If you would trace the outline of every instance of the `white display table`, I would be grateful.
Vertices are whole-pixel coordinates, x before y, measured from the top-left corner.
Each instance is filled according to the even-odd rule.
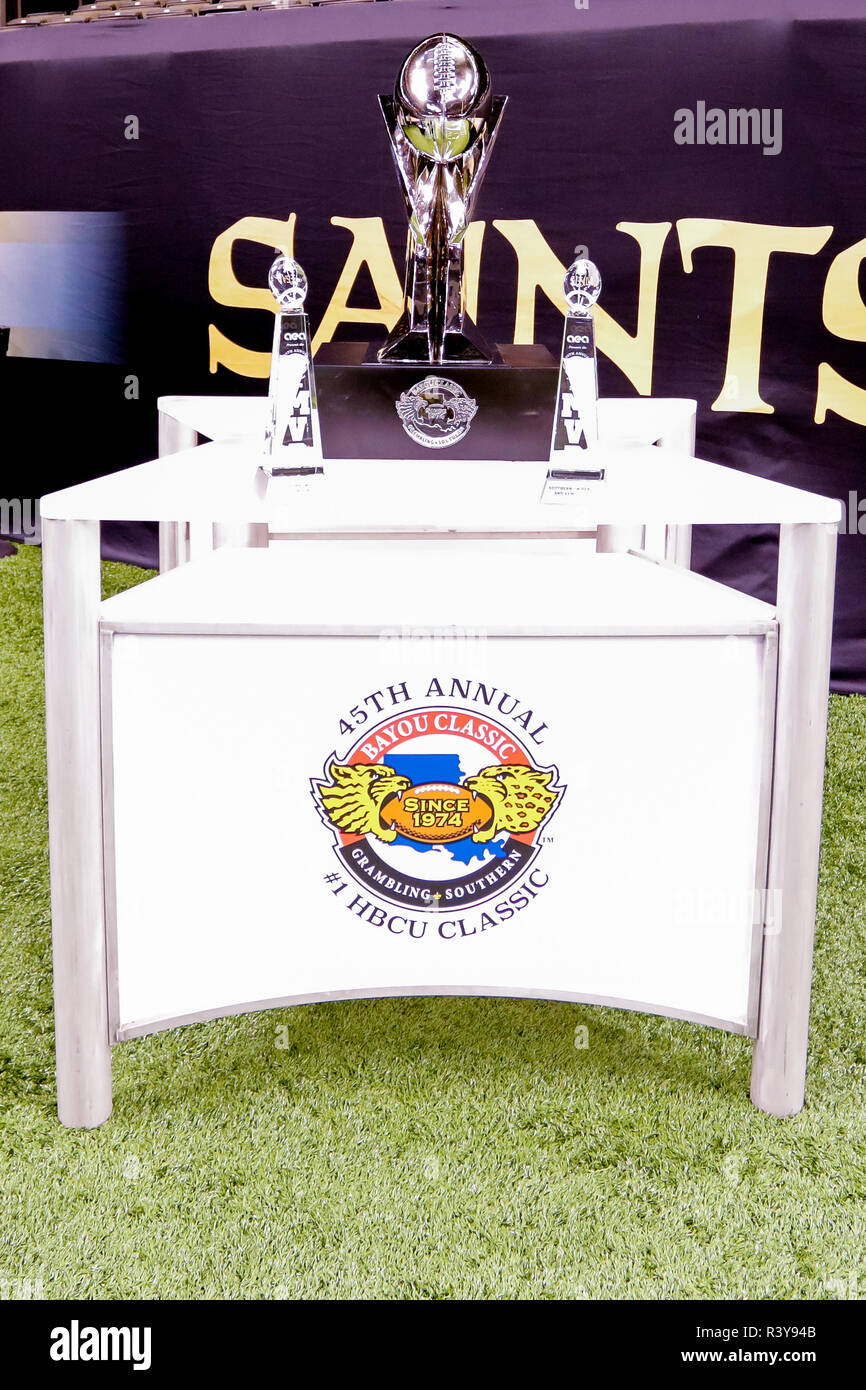
[[[159,399],[159,455],[176,454],[204,441],[257,444],[265,435],[266,398],[170,396]],[[694,453],[696,401],[684,399],[605,398],[598,402],[599,437],[603,445],[639,444],[656,445],[683,455]],[[262,530],[240,534],[235,530],[214,535],[210,517],[202,520],[198,513],[183,520],[160,523],[160,567],[163,571],[211,549],[215,541],[263,543]],[[477,487],[482,530],[490,526],[520,529],[520,506],[529,488],[536,503],[534,478],[516,471],[521,466],[512,464],[504,483],[519,488],[512,507],[500,496],[496,509],[490,507],[487,492],[489,481],[480,464],[465,479]],[[650,552],[688,566],[690,559],[690,525],[667,528],[666,522],[648,526],[641,539]],[[424,529],[438,529],[437,517],[431,506],[436,494],[423,484],[412,505],[424,520]],[[439,456],[459,492],[463,462]],[[375,508],[370,519],[373,532],[390,529],[395,523]],[[383,479],[404,473],[403,462],[389,464]],[[445,510],[444,529],[453,527],[454,516]],[[398,511],[395,524],[401,529],[405,519]],[[353,459],[348,466],[354,471],[359,462]],[[368,517],[372,498],[366,504]]]
[[[612,1003],[690,1017],[749,1034],[756,1027],[776,654],[774,610],[733,590],[635,556],[582,554],[566,541],[303,541],[259,550],[223,549],[102,604],[107,846],[110,1036],[120,1040],[188,1020],[269,1004],[388,993],[505,993]],[[353,839],[354,861],[309,794],[360,741],[364,753],[379,730],[389,746],[381,758],[399,770],[422,759],[422,784],[459,762],[452,778],[495,766],[520,767],[528,788],[553,765],[561,792],[532,842],[503,835],[498,853],[468,838],[456,860],[448,842],[391,845],[374,834]],[[170,772],[186,790],[167,805],[163,787]],[[505,848],[527,853],[510,873]],[[538,890],[538,903],[514,891],[527,882]],[[383,869],[371,876],[360,855]],[[531,581],[510,589],[510,575]]]
[[[111,1112],[111,1044],[181,1022],[289,1002],[400,993],[509,994],[602,1002],[698,1020],[755,1037],[752,1100],[773,1114],[791,1114],[803,1105],[838,503],[659,448],[607,448],[605,484],[577,506],[539,503],[546,464],[331,461],[318,489],[301,498],[262,477],[251,445],[217,441],[43,499],[46,675],[59,1113],[64,1124],[97,1125]],[[774,607],[647,556],[640,546],[653,527],[674,555],[694,522],[780,524],[779,589]],[[141,518],[181,525],[206,537],[195,559],[102,604],[99,599],[99,521]]]

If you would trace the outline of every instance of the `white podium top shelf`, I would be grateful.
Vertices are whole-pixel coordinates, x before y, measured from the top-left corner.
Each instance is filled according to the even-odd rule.
[[[628,554],[596,554],[565,541],[493,540],[481,544],[461,539],[376,541],[347,538],[334,541],[302,540],[261,549],[225,547],[103,601],[100,612],[103,625],[118,631],[228,632],[282,632],[298,634],[365,635],[394,639],[414,637],[467,640],[501,636],[615,635],[766,632],[775,618],[772,606],[687,571]]]
[[[542,505],[540,498],[548,464],[537,462],[447,460],[326,460],[324,477],[314,480],[307,495],[297,495],[286,479],[268,480],[259,467],[261,454],[247,442],[205,444],[48,495],[41,502],[41,517],[50,520],[128,520],[266,523],[272,532],[291,534],[391,532],[545,534],[593,529],[598,525],[816,523],[839,524],[841,502],[674,452],[647,446],[600,446],[591,456],[607,473],[579,503]]]
[[[161,414],[213,441],[257,441],[264,437],[267,418],[267,398],[265,394],[260,396],[216,396],[172,395],[158,398],[158,407]],[[607,444],[615,444],[624,440],[653,444],[661,437],[690,429],[696,412],[696,401],[686,398],[604,397],[598,400],[598,420],[600,439]]]

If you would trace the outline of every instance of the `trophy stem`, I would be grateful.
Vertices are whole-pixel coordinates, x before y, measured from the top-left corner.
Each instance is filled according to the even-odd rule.
[[[442,364],[445,360],[445,337],[448,320],[447,306],[448,276],[448,250],[445,223],[441,205],[437,203],[431,238],[430,273],[431,292],[429,299],[429,314],[428,331],[431,363]]]

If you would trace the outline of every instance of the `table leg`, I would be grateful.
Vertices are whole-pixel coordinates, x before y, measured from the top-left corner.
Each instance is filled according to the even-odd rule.
[[[601,525],[597,528],[596,541],[596,552],[601,553],[626,552],[631,549],[644,549],[646,534],[646,528],[640,525],[628,526]]]
[[[820,842],[837,535],[836,527],[824,524],[792,524],[780,526],[778,589],[779,658],[768,888],[773,914],[764,934],[759,1029],[753,1055],[751,1097],[757,1107],[781,1118],[798,1112],[804,1103],[813,948]]]
[[[168,522],[159,522],[159,572],[163,573],[184,563],[189,559],[189,545],[188,532],[186,523]]]
[[[691,407],[686,414],[678,413],[673,422],[669,422],[656,444],[662,449],[671,449],[694,457],[696,436],[696,402],[690,402]],[[666,562],[689,569],[691,564],[692,528],[689,524],[664,527],[661,551]],[[653,548],[648,538],[647,548],[652,554]]]
[[[670,563],[689,569],[691,564],[692,529],[691,525],[676,525],[665,527],[664,559]]]
[[[98,623],[101,586],[99,522],[44,520],[42,531],[48,799],[58,1112],[63,1125],[92,1128],[107,1119],[112,1109],[111,1063],[108,1024],[103,879]]]
[[[160,522],[159,524],[159,568],[160,574],[189,560],[189,542],[186,522]],[[158,453],[160,457],[195,447],[199,442],[199,435],[195,430],[161,411],[158,414]]]
[[[267,523],[215,523],[213,529],[213,543],[215,549],[226,546],[248,548],[267,548],[269,544],[269,535]]]

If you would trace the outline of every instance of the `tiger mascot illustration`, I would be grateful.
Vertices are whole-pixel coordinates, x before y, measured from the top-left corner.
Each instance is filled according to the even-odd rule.
[[[530,833],[536,829],[552,809],[560,793],[550,788],[554,772],[541,772],[523,765],[505,764],[483,769],[476,775],[464,779],[463,785],[470,791],[482,794],[493,805],[494,815],[492,821],[473,835],[473,839],[484,844],[504,829],[515,834]]]
[[[412,785],[411,781],[384,764],[363,764],[343,765],[333,761],[328,768],[330,782],[313,781],[313,794],[325,819],[345,833],[362,836],[370,834],[387,843],[397,839],[398,829],[383,822],[381,811],[384,804],[395,795],[401,797]],[[470,838],[479,843],[486,843],[503,831],[518,834],[532,833],[551,811],[560,794],[560,788],[551,789],[554,771],[541,772],[523,765],[506,764],[483,768],[475,775],[464,779],[462,786],[474,796],[481,794],[493,809],[492,818],[481,828],[476,828]]]
[[[313,782],[313,796],[318,798],[326,819],[346,834],[362,835],[371,834],[386,842],[393,842],[397,837],[397,830],[383,825],[380,815],[381,806],[391,796],[404,792],[412,785],[410,779],[397,773],[387,765],[371,764],[341,765],[335,761],[329,767],[330,783]]]

